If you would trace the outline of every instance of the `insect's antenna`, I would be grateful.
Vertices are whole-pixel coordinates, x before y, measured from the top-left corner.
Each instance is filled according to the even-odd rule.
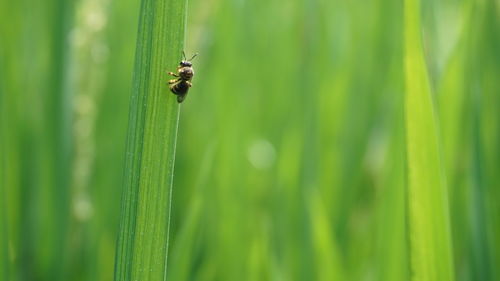
[[[185,52],[183,50],[182,52],[184,60],[186,60]]]
[[[192,61],[198,54],[199,53],[195,53],[190,59],[189,61]]]

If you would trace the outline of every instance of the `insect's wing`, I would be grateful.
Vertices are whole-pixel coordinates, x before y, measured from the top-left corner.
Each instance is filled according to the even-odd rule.
[[[186,97],[187,95],[187,91],[186,93],[177,95],[177,99],[178,103],[182,103]]]

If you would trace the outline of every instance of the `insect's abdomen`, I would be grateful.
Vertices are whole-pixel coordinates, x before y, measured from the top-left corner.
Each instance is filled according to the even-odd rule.
[[[180,82],[175,84],[171,89],[175,94],[182,94],[186,93],[189,89],[189,85],[185,82],[184,81],[180,81]]]

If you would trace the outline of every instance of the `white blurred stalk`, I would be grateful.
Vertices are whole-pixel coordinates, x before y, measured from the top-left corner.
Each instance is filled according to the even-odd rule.
[[[93,201],[89,191],[95,159],[95,132],[97,112],[97,105],[104,86],[107,66],[108,50],[104,32],[107,24],[107,12],[110,0],[81,0],[76,2],[74,24],[70,37],[69,78],[65,88],[73,98],[73,106],[72,110],[73,118],[73,166],[71,182],[71,214],[69,255],[69,272],[75,272],[74,267],[91,266],[99,262],[86,260],[85,253],[89,252],[88,248],[96,247],[97,242],[91,238],[85,237],[86,233],[94,233],[85,230],[90,227],[89,222],[93,215]],[[84,270],[83,272],[96,272],[93,270]]]

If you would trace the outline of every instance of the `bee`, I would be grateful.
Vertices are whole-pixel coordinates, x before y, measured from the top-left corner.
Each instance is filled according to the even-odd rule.
[[[194,70],[193,70],[191,61],[198,55],[195,53],[191,59],[187,60],[184,51],[183,53],[183,60],[179,64],[177,68],[177,74],[172,72],[168,72],[168,74],[177,78],[175,79],[169,80],[168,84],[170,89],[173,94],[177,95],[177,99],[178,103],[182,103],[186,97],[189,89],[192,85],[191,81],[194,75]]]

